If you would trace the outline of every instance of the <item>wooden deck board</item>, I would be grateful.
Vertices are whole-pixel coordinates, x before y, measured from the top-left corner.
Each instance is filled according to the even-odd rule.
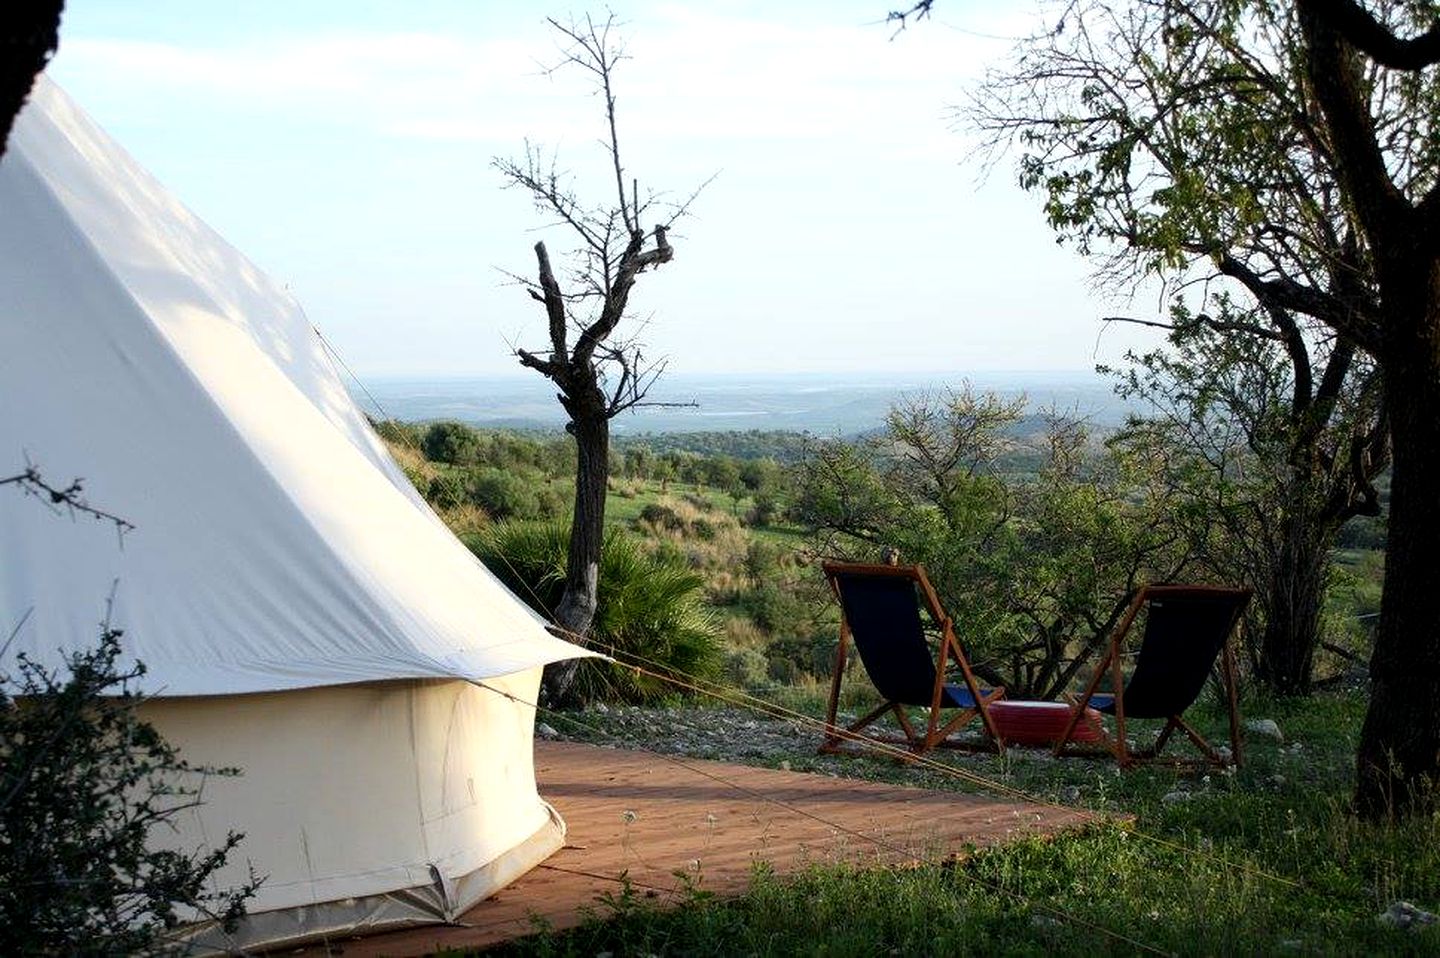
[[[575,926],[601,894],[618,892],[623,871],[638,889],[666,902],[681,888],[676,871],[697,876],[701,887],[721,895],[741,894],[748,886],[754,862],[763,860],[778,874],[789,874],[811,863],[845,862],[889,865],[954,856],[968,846],[985,847],[1021,834],[1049,834],[1096,818],[1083,810],[1007,802],[976,796],[689,759],[570,743],[536,742],[536,773],[542,795],[558,808],[568,825],[567,845],[538,868],[463,915],[459,925],[410,929],[335,942],[347,956],[399,956],[425,954],[439,948],[483,947],[532,932],[536,915],[557,929]]]

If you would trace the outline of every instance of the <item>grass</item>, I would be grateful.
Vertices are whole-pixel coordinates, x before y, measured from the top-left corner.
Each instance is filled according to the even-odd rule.
[[[1406,931],[1386,926],[1376,917],[1400,899],[1440,912],[1440,818],[1389,826],[1359,824],[1346,811],[1363,698],[1353,693],[1295,702],[1247,702],[1246,714],[1277,719],[1287,742],[1250,741],[1241,771],[1196,777],[1156,768],[1120,774],[1112,765],[1013,749],[1008,758],[948,759],[1037,798],[1133,815],[1133,827],[1098,826],[1050,840],[1026,840],[950,862],[903,870],[820,867],[782,881],[760,865],[746,895],[726,902],[706,894],[703,879],[690,885],[684,906],[666,912],[625,886],[597,902],[587,924],[564,934],[543,934],[507,945],[501,955],[646,955],[1127,954],[1151,950],[1180,954],[1440,954],[1440,925]],[[654,532],[646,542],[681,555],[705,578],[718,612],[731,618],[751,614],[733,602],[748,585],[742,565],[750,539],[790,552],[806,544],[802,530],[781,526],[739,529],[754,502],[709,488],[622,478],[612,482],[606,522],[633,529],[647,505],[680,501],[704,514],[712,533]],[[818,756],[802,735],[791,752],[760,760],[767,764],[944,789],[970,790],[970,786],[941,771],[880,760]],[[1332,591],[1331,618],[1346,625],[1341,644],[1361,644],[1360,615],[1378,608],[1380,559],[1368,549],[1336,550],[1337,575],[1349,576]],[[803,675],[801,684],[769,690],[771,699],[815,717],[828,684]],[[548,720],[568,733],[603,741],[618,734],[600,714],[581,716],[592,729],[580,735],[554,715]],[[731,630],[749,651],[769,654],[768,637],[753,624]],[[768,574],[786,595],[805,578],[791,563]],[[1224,727],[1220,712],[1197,707],[1192,713],[1214,735]],[[864,709],[866,689],[847,685],[843,708]],[[446,519],[483,528],[483,516],[456,513]],[[413,456],[403,464],[423,475],[436,467]]]
[[[705,503],[712,510],[734,515],[737,503],[727,494],[714,488],[671,480],[664,484],[655,480],[612,478],[610,493],[607,498],[606,511],[607,522],[632,523],[637,519],[644,507],[665,497],[678,498],[689,497]],[[741,514],[751,504],[749,500],[741,498],[739,508]]]
[[[742,497],[737,503],[729,494],[716,489],[672,480],[663,485],[655,480],[621,478],[612,480],[610,495],[606,499],[606,524],[616,524],[628,528],[634,525],[647,505],[678,499],[701,503],[710,511],[738,518],[748,515],[755,505],[752,497]],[[791,548],[802,548],[807,542],[805,530],[799,526],[777,523],[768,526],[750,527],[750,534],[771,543]]]
[[[1055,761],[1035,751],[1013,750],[1011,759],[966,758],[967,767],[1039,797],[1134,815],[1134,827],[1098,826],[1050,840],[1026,840],[953,862],[900,870],[818,867],[783,882],[759,865],[747,895],[726,902],[707,895],[701,880],[681,908],[665,911],[623,889],[600,904],[584,926],[563,934],[544,934],[508,945],[500,954],[550,956],[599,954],[714,955],[1129,954],[1151,950],[1179,954],[1434,954],[1440,951],[1440,924],[1406,931],[1386,926],[1376,918],[1393,902],[1405,899],[1434,912],[1440,904],[1440,818],[1389,826],[1362,824],[1347,814],[1354,744],[1364,706],[1358,697],[1334,696],[1298,702],[1250,702],[1247,714],[1276,718],[1286,742],[1249,741],[1246,764],[1236,773],[1198,776],[1155,767],[1121,774],[1110,764],[1075,759]],[[948,775],[886,761],[818,756],[799,740],[789,766],[952,789],[967,787]],[[1222,714],[1199,705],[1192,712],[1211,733],[1223,730]]]

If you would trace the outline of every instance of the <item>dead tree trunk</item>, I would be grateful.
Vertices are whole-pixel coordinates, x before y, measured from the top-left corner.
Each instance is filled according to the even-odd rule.
[[[624,313],[633,283],[643,269],[669,261],[674,256],[663,225],[654,228],[655,248],[645,249],[645,233],[633,230],[613,277],[605,276],[606,292],[597,319],[582,328],[573,348],[568,345],[569,313],[565,297],[554,274],[544,243],[536,243],[539,281],[531,289],[531,296],[545,305],[551,336],[551,355],[546,359],[522,349],[516,351],[522,365],[538,370],[560,388],[559,400],[570,418],[567,428],[577,444],[577,472],[565,587],[555,614],[557,628],[565,638],[582,642],[589,633],[598,605],[599,567],[603,548],[605,507],[609,467],[609,419],[641,402],[660,368],[648,372],[639,367],[639,355],[606,343]],[[547,701],[552,706],[573,704],[571,692],[578,663],[571,659],[548,667],[543,685]],[[607,392],[600,368],[607,362],[620,370],[612,390]]]
[[[582,639],[589,635],[598,607],[598,585],[604,535],[604,522],[609,472],[609,419],[605,394],[594,382],[573,400],[563,400],[572,418],[566,429],[576,438],[577,467],[564,590],[555,612],[556,624],[565,638]],[[580,660],[572,659],[555,663],[548,667],[544,679],[547,700],[558,704],[568,701]]]

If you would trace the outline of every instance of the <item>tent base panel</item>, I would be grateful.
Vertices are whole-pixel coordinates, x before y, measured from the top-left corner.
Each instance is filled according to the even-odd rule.
[[[484,866],[458,878],[447,878],[434,869],[436,880],[430,884],[393,892],[247,915],[234,933],[227,933],[213,920],[189,926],[178,939],[194,954],[226,954],[295,946],[415,926],[449,923],[545,860],[564,845],[566,828],[558,813],[551,807],[549,821],[524,842]]]

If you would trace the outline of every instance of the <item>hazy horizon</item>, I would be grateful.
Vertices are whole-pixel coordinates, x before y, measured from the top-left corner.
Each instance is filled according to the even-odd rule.
[[[1075,412],[1102,426],[1117,426],[1131,407],[1113,393],[1113,381],[1090,370],[984,370],[900,373],[874,370],[841,374],[806,371],[793,373],[759,372],[666,374],[652,389],[648,400],[657,403],[694,403],[690,406],[648,406],[623,414],[611,422],[614,434],[759,430],[852,434],[880,427],[886,411],[902,397],[968,385],[979,392],[992,391],[1008,399],[1024,394],[1032,411],[1049,407]],[[373,416],[411,421],[456,420],[490,428],[553,429],[562,427],[566,418],[555,397],[555,386],[538,374],[521,371],[463,376],[367,376],[351,387],[358,402]]]

